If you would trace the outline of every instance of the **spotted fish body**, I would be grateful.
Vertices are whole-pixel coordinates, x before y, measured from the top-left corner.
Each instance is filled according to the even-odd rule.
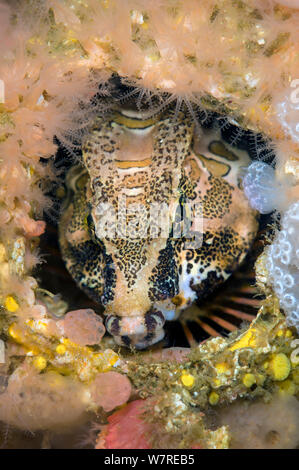
[[[90,296],[105,307],[106,326],[118,344],[144,348],[162,339],[165,320],[172,320],[196,299],[202,299],[230,276],[244,258],[257,232],[256,214],[250,207],[240,185],[240,173],[250,162],[247,152],[234,149],[224,143],[214,131],[207,131],[202,135],[195,129],[193,120],[181,113],[176,117],[171,109],[155,118],[130,108],[121,108],[106,120],[97,119],[83,143],[83,165],[72,167],[67,176],[68,193],[63,208],[60,223],[60,246],[68,269],[79,285]]]

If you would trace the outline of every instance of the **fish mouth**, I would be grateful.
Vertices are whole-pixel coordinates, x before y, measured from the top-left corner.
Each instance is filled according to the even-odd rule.
[[[164,330],[165,318],[162,312],[153,308],[144,315],[136,316],[129,316],[111,315],[107,316],[105,324],[108,332],[113,336],[116,343],[122,346],[131,347],[138,349],[144,349],[162,340],[165,334]]]

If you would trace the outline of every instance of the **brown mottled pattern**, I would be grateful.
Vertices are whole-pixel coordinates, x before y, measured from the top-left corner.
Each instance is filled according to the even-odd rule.
[[[238,185],[240,168],[249,162],[248,154],[223,144],[215,134],[199,136],[194,134],[194,123],[182,113],[177,116],[169,109],[156,120],[142,120],[136,110],[136,116],[122,114],[120,109],[117,117],[111,116],[105,120],[98,118],[83,144],[83,161],[85,168],[73,167],[67,178],[68,193],[60,224],[60,241],[62,252],[68,268],[80,286],[91,296],[105,305],[110,327],[118,343],[127,345],[134,344],[138,347],[145,347],[163,338],[163,322],[157,320],[157,315],[163,319],[163,308],[170,303],[176,312],[184,308],[194,299],[192,293],[202,299],[232,273],[244,258],[254,238],[257,228],[256,216]],[[180,211],[189,200],[201,204],[203,219],[203,241],[200,247],[185,247],[185,239],[172,239],[172,229],[180,225]],[[127,198],[120,212],[129,228],[125,236],[118,235],[101,239],[97,235],[104,220],[97,210],[100,204],[107,203],[117,213],[120,199],[124,194]],[[153,238],[148,231],[150,208],[153,203],[178,204],[175,218],[169,216],[170,230],[167,238]],[[129,223],[134,221],[134,211],[138,204],[145,208],[135,227]],[[117,224],[111,215],[110,226],[115,229]],[[135,228],[142,234],[141,238],[134,238]],[[116,324],[123,337],[110,326]],[[154,226],[158,228],[158,220],[154,220]],[[153,324],[157,324],[157,331],[153,331]],[[120,320],[132,318],[131,322]]]

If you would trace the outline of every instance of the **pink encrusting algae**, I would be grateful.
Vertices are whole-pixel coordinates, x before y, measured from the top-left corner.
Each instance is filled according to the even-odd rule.
[[[112,414],[108,419],[109,424],[99,436],[96,446],[97,449],[150,449],[150,446],[146,438],[146,434],[150,431],[150,426],[145,424],[141,416],[144,411],[144,400],[137,400],[130,403],[120,410]]]
[[[61,334],[65,336],[75,343],[81,346],[99,344],[105,332],[105,328],[102,320],[100,316],[95,314],[93,310],[89,309],[80,310],[68,312],[63,319],[58,322],[58,326],[61,331]]]

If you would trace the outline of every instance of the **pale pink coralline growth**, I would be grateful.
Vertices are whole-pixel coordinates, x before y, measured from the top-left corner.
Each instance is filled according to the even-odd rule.
[[[95,314],[95,312],[91,309],[80,309],[82,310],[71,311],[67,313],[63,319],[58,322],[58,325],[63,335],[64,335],[75,343],[81,346],[99,344],[105,332],[105,328],[102,320],[100,316]]]
[[[33,312],[34,308],[41,312],[39,305],[35,305],[36,300],[34,291],[37,286],[37,282],[33,277],[27,276],[22,279],[15,275],[11,275],[3,282],[2,278],[1,292],[4,297],[13,293],[17,297],[18,303],[23,307],[20,310],[26,317],[25,309],[29,308],[28,309],[27,314],[28,318]],[[19,312],[18,310],[18,314],[22,314]],[[43,316],[45,313],[43,311]]]
[[[32,211],[32,206],[27,200],[35,201],[37,208],[45,206],[47,200],[40,189],[37,185],[30,187],[30,182],[33,184],[37,182],[38,174],[34,175],[29,181],[28,171],[24,165],[25,163],[33,168],[34,162],[22,155],[16,136],[12,136],[0,145],[0,157],[2,160],[0,167],[0,200],[7,206],[5,207],[3,203],[2,214],[0,221],[1,225],[9,222],[11,230],[16,224],[24,230],[24,228],[15,218],[14,216],[25,215]]]
[[[0,47],[0,51],[1,57],[14,47],[18,41],[22,41],[23,37],[20,31],[17,32],[14,28],[11,27],[10,19],[11,15],[11,11],[8,5],[4,3],[0,2],[0,32],[1,36]]]
[[[0,227],[8,223],[11,217],[9,213],[6,209],[2,208],[0,210]]]
[[[77,61],[63,57],[53,57],[49,55],[45,47],[41,47],[38,42],[30,42],[30,48],[35,52],[29,56],[26,50],[26,40],[33,35],[32,31],[27,32],[21,19],[13,29],[17,32],[18,39],[16,48],[5,51],[0,64],[0,78],[4,83],[4,110],[8,112],[1,121],[1,135],[7,135],[7,139],[0,143],[0,156],[1,160],[0,175],[1,182],[0,189],[0,199],[5,201],[11,211],[15,211],[15,202],[17,197],[21,201],[29,201],[36,204],[37,208],[44,207],[46,203],[41,191],[35,184],[44,171],[39,162],[40,157],[48,158],[55,153],[56,149],[53,139],[55,134],[63,140],[64,133],[70,129],[73,137],[75,131],[80,132],[81,123],[75,123],[74,110],[78,110],[79,117],[78,122],[82,113],[79,103],[87,103],[97,90],[98,84],[97,79],[91,79],[88,67],[80,67]],[[24,226],[30,223],[20,219],[11,222],[22,227],[27,232],[28,236],[36,236],[44,230],[41,223],[29,230]],[[3,24],[3,29],[0,28],[0,43],[3,43],[5,31],[4,26],[9,24],[8,18],[9,14],[7,7],[0,3],[2,11],[7,13],[0,20]],[[0,222],[4,224],[9,221],[4,212]],[[88,119],[81,118],[84,126],[88,124]],[[59,8],[59,2],[54,2],[55,6]],[[30,175],[28,168],[30,164]]]
[[[10,10],[8,6],[9,5],[1,4],[0,2],[0,24],[1,30],[2,30],[6,33],[8,32],[10,21],[9,23]]]
[[[59,429],[60,432],[75,425],[80,423],[85,418],[86,400],[85,395],[87,390],[83,385],[69,377],[65,377],[53,372],[49,372],[41,374],[28,364],[24,363],[9,377],[8,387],[5,392],[1,394],[0,407],[0,420],[21,429],[31,430],[32,431],[44,429],[48,430],[53,429]]]
[[[45,112],[40,112],[26,108],[24,109],[18,109],[14,114],[14,121],[18,131],[18,136],[22,143],[22,150],[26,155],[39,156],[47,156],[55,153],[56,147],[52,140],[58,123],[53,120],[53,117],[49,114],[47,126],[45,124],[46,117]]]
[[[6,60],[2,60],[0,66],[0,75],[5,85],[5,107],[10,110],[13,110],[18,108],[20,104],[20,97],[30,96],[36,89],[35,83],[38,83],[40,67],[40,60],[29,60],[21,44],[19,44],[16,54],[11,56]]]
[[[24,228],[26,233],[29,237],[37,237],[41,236],[44,232],[45,231],[46,223],[45,222],[40,220],[36,221],[32,220],[34,219],[30,219],[25,222],[28,222],[24,224]]]
[[[65,24],[72,25],[72,26],[80,24],[80,21],[78,17],[66,6],[59,0],[47,0],[47,3],[48,7],[53,9],[54,10],[55,20],[57,24],[61,23]]]
[[[9,259],[12,248],[21,231],[26,238],[24,242],[25,253],[21,253],[19,265],[24,274],[33,268],[40,260],[38,253],[30,245],[30,238],[39,236],[45,231],[45,223],[41,220],[33,220],[32,211],[37,219],[42,209],[50,204],[37,183],[45,175],[46,169],[38,163],[41,157],[48,158],[56,152],[56,146],[53,140],[55,135],[63,138],[64,133],[70,129],[72,134],[79,131],[81,126],[88,124],[88,119],[80,119],[82,113],[79,103],[87,103],[97,90],[99,84],[95,78],[91,79],[88,67],[81,67],[76,59],[49,55],[46,46],[42,48],[38,42],[30,41],[31,55],[27,51],[27,40],[35,35],[20,17],[11,30],[9,22],[10,10],[0,2],[0,47],[1,51],[0,78],[4,83],[4,102],[1,106],[0,140],[0,197],[1,203],[0,224],[3,229],[2,242],[5,246],[8,259],[2,266],[1,275],[1,296],[10,295],[15,296],[20,307],[17,313],[22,319],[29,318],[39,319],[46,317],[47,311],[45,307],[36,303],[33,285],[29,285],[26,280],[15,275],[14,260]],[[103,334],[103,324],[86,338],[91,342],[100,340]],[[79,115],[78,124],[74,124],[74,110],[78,110]],[[46,31],[40,31],[42,36]],[[55,2],[58,7],[60,2]]]
[[[19,226],[23,229],[27,237],[37,237],[43,234],[45,230],[46,226],[45,222],[41,220],[37,221],[28,216],[29,215],[21,211],[16,210],[14,213],[15,217],[15,220]]]
[[[101,373],[96,376],[90,388],[91,398],[97,407],[101,407],[107,412],[111,411],[118,406],[122,405],[128,401],[130,397],[132,390],[131,384],[129,380],[126,376],[119,373],[112,371],[108,371],[110,372]]]

